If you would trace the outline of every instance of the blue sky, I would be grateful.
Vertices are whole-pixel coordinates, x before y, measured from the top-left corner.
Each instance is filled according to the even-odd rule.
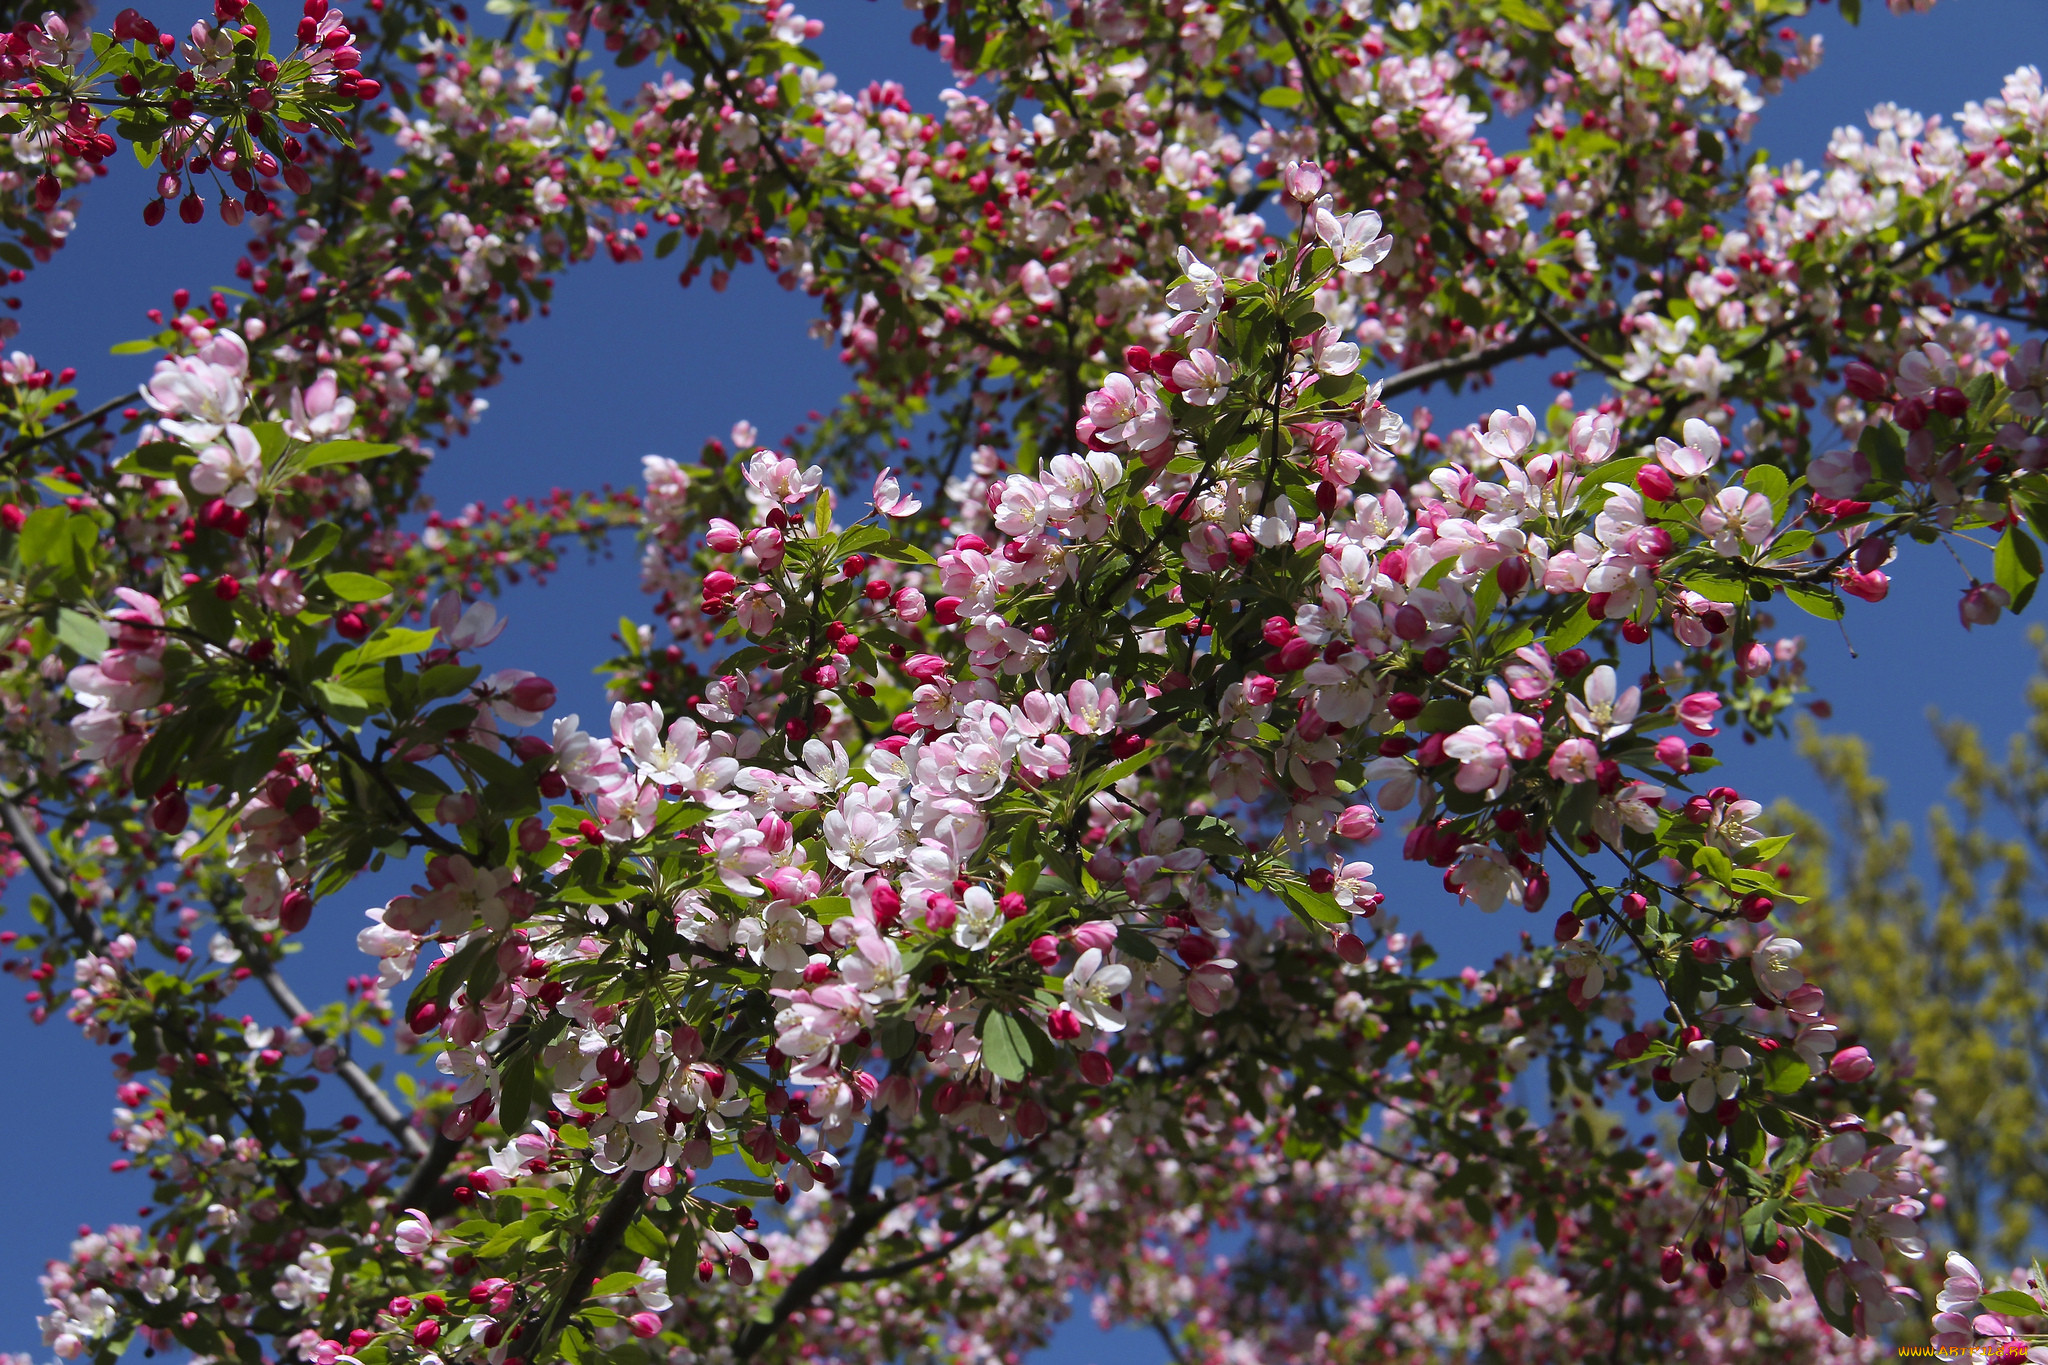
[[[743,271],[725,294],[677,288],[672,268],[652,260],[639,265],[587,264],[562,281],[552,318],[525,325],[515,343],[523,355],[472,438],[441,455],[426,485],[446,507],[594,484],[636,482],[643,453],[683,457],[745,417],[772,440],[839,393],[843,374],[830,353],[804,337],[812,303]],[[1939,799],[1945,779],[1925,715],[1930,706],[1975,720],[1996,737],[2018,725],[2034,657],[2021,622],[1963,635],[1954,606],[1963,579],[1945,552],[1914,547],[1896,567],[1893,597],[1879,608],[1852,603],[1847,625],[1856,657],[1837,628],[1807,618],[1780,624],[1806,633],[1816,691],[1835,707],[1828,727],[1869,736],[1903,814]],[[46,1358],[32,1319],[41,1307],[34,1276],[82,1225],[134,1218],[148,1186],[109,1173],[108,1114],[115,1101],[105,1058],[60,1021],[34,1029],[12,988],[0,1002],[0,1081],[13,1099],[16,1173],[0,1192],[0,1345]],[[138,215],[148,187],[125,155],[113,177],[94,188],[72,245],[20,287],[23,347],[51,369],[77,365],[81,398],[89,404],[147,375],[147,357],[108,357],[109,345],[153,331],[143,311],[168,306],[171,290],[228,284],[241,236],[212,220],[201,228],[143,228]],[[1829,130],[1884,100],[1939,112],[1991,94],[2014,63],[2048,58],[2048,4],[2040,0],[1945,0],[1927,16],[1892,17],[1871,0],[1862,29],[1851,30],[1826,8],[1808,25],[1827,34],[1822,69],[1768,105],[1756,142],[1779,156],[1818,161]],[[546,590],[517,589],[506,604],[512,624],[492,651],[496,665],[533,668],[559,683],[564,709],[603,710],[592,667],[610,652],[609,633],[621,612],[643,615],[633,548],[622,541],[610,561],[570,560]],[[925,103],[943,82],[942,69],[906,41],[915,13],[866,0],[815,0],[799,7],[828,24],[820,49],[849,86],[894,76]],[[1440,943],[1450,961],[1488,960],[1530,922],[1454,906],[1389,843],[1379,846],[1390,910]],[[323,997],[364,966],[351,945],[360,910],[346,895],[324,905],[291,972],[307,997]],[[1083,1305],[1040,1363],[1151,1365],[1165,1356],[1149,1334],[1096,1332]],[[1817,787],[1783,747],[1728,745],[1725,778],[1751,796],[1818,801]],[[1502,379],[1487,404],[1544,401],[1541,366]],[[1465,420],[1471,413],[1440,398],[1438,419]]]

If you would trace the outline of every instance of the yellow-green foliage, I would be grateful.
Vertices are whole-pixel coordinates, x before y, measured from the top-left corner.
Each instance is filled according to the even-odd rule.
[[[1786,912],[1787,928],[1827,965],[1811,974],[1824,983],[1847,1042],[1860,1042],[1880,1058],[1904,1064],[1937,1099],[1936,1128],[1948,1144],[1945,1218],[1956,1244],[1969,1253],[2013,1257],[2036,1238],[2036,1219],[2048,1211],[2048,865],[2048,636],[2037,627],[2033,637],[2045,669],[2028,686],[2029,721],[1997,760],[1970,722],[1933,717],[1951,778],[1946,803],[1929,807],[1920,841],[1891,808],[1886,780],[1871,772],[1871,744],[1855,736],[1830,737],[1804,726],[1800,747],[1836,799],[1832,822],[1784,805],[1779,817],[1805,836],[1794,844],[1811,851],[1798,868],[1798,889],[1814,899]]]

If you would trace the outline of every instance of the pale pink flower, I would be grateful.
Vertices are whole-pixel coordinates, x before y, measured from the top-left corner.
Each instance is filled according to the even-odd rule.
[[[904,496],[892,468],[884,468],[877,477],[873,486],[872,501],[876,512],[889,518],[906,518],[916,515],[924,505],[920,499]]]

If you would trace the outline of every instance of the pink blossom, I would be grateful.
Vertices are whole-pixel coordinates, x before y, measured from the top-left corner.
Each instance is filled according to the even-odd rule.
[[[903,495],[892,468],[885,468],[877,475],[872,492],[872,501],[875,509],[880,515],[899,519],[915,516],[924,506],[921,500]]]
[[[1708,737],[1720,733],[1715,718],[1724,703],[1716,692],[1699,691],[1687,694],[1678,703],[1676,713],[1682,727],[1694,735]]]
[[[1807,473],[1808,481],[1814,491],[1824,497],[1840,500],[1857,498],[1872,476],[1866,457],[1858,450],[1837,450],[1824,453],[1809,463]]]

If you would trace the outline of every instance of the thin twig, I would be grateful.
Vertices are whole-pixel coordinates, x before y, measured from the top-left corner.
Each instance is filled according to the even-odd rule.
[[[427,1158],[430,1148],[426,1139],[368,1073],[355,1061],[344,1055],[336,1062],[336,1073],[383,1128],[390,1132],[416,1158]],[[253,973],[283,1013],[317,1047],[329,1041],[327,1033],[311,1022],[311,1013],[268,956],[259,956]],[[253,955],[242,941],[243,933],[223,917],[222,922],[247,957]]]
[[[37,881],[41,883],[80,941],[95,955],[105,956],[111,944],[97,922],[82,907],[20,808],[9,795],[0,791],[0,819]],[[344,1056],[337,1064],[336,1073],[376,1119],[418,1158],[427,1155],[427,1142],[407,1121],[391,1099],[359,1065]],[[253,973],[292,1023],[317,1046],[327,1041],[324,1031],[304,1021],[310,1012],[271,962],[265,959]],[[242,936],[223,919],[232,940]]]

